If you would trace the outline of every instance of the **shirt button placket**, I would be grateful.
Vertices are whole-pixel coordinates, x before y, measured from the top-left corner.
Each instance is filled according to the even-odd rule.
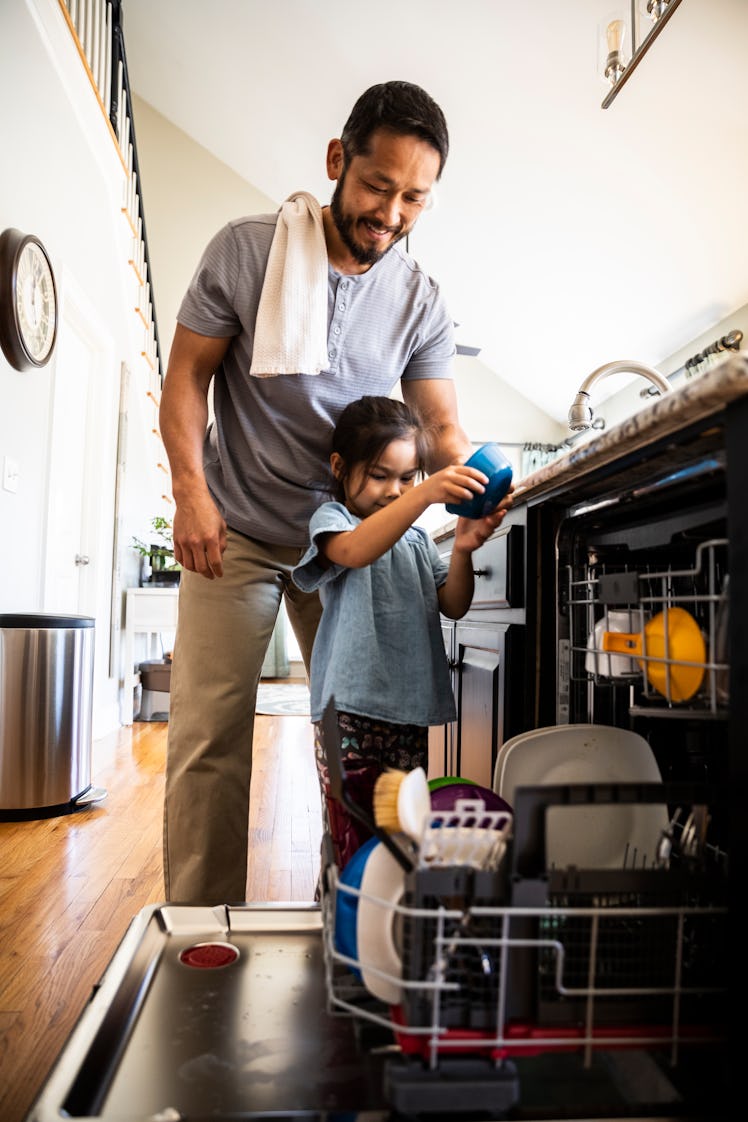
[[[333,314],[330,324],[328,336],[328,357],[330,361],[330,370],[334,371],[338,365],[341,337],[343,333],[343,317],[347,307],[346,291],[349,287],[349,278],[343,278],[338,282],[335,299]]]

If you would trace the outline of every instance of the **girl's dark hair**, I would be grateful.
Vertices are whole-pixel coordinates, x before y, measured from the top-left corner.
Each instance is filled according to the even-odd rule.
[[[439,154],[440,162],[437,180],[441,177],[449,149],[449,139],[446,121],[441,108],[420,86],[404,81],[387,81],[370,87],[358,98],[342,131],[341,138],[346,160],[358,155],[368,155],[370,137],[379,128],[388,129],[398,135],[414,135],[430,144]]]
[[[364,396],[345,407],[340,415],[333,434],[331,451],[340,455],[343,466],[340,478],[334,480],[334,496],[341,502],[345,501],[345,484],[356,466],[363,465],[364,471],[368,471],[377,461],[385,449],[395,439],[415,439],[418,471],[423,471],[427,456],[428,437],[421,420],[417,413],[399,400],[381,396]]]

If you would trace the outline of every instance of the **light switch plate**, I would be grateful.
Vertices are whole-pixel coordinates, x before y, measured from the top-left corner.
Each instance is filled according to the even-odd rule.
[[[6,456],[3,462],[3,481],[2,486],[6,491],[16,493],[18,489],[20,470],[18,462],[11,458]]]

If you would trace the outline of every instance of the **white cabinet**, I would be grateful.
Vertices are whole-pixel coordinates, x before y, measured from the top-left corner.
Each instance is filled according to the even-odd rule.
[[[124,674],[121,714],[122,725],[130,725],[133,721],[133,694],[136,681],[135,656],[135,636],[141,634],[147,635],[149,646],[154,647],[161,633],[176,630],[179,587],[130,588],[126,591]],[[162,653],[160,647],[153,652],[153,657],[160,657]]]

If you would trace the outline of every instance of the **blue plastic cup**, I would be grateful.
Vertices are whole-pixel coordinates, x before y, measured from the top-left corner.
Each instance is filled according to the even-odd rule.
[[[487,443],[481,447],[466,461],[466,465],[484,473],[489,480],[482,494],[474,494],[470,500],[457,504],[446,504],[446,510],[451,514],[472,519],[480,519],[492,513],[507,493],[512,483],[512,466],[497,443]]]

